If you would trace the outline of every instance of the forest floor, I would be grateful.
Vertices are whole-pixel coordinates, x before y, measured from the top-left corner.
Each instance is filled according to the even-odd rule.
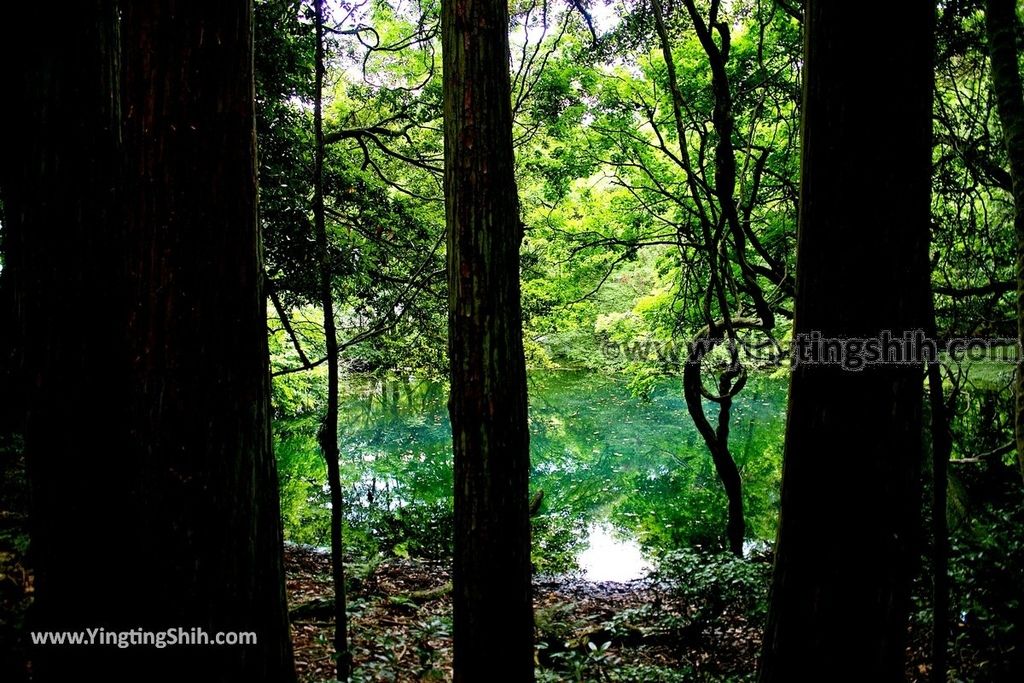
[[[659,683],[753,681],[763,628],[735,606],[726,605],[713,619],[694,620],[694,610],[656,581],[590,582],[572,576],[538,577],[534,583],[537,636],[537,683]],[[349,607],[351,648],[355,669],[352,682],[425,683],[451,680],[451,612],[450,573],[443,563],[393,557],[373,565],[346,565],[350,581]],[[324,603],[332,597],[329,554],[323,550],[288,544],[285,549],[287,591],[292,613],[292,635],[299,683],[334,681],[332,652],[333,624]],[[24,562],[23,547],[14,551],[9,545],[0,554],[0,644],[9,659],[0,668],[24,666],[25,646],[24,615],[32,599],[32,574]],[[911,630],[905,679],[912,682],[928,680],[928,633]],[[973,663],[953,661],[960,674],[949,680],[972,680]]]
[[[760,626],[749,624],[743,615],[726,610],[718,623],[711,623],[681,643],[675,634],[665,633],[666,616],[686,617],[687,606],[668,602],[653,582],[642,580],[627,582],[591,582],[569,576],[535,579],[535,617],[538,628],[538,681],[644,681],[741,680],[753,673],[760,643]],[[441,563],[393,558],[366,570],[350,594],[350,641],[357,681],[391,681],[402,683],[451,680],[452,655],[450,573]],[[328,681],[332,672],[331,642],[333,631],[329,613],[293,615],[292,634],[300,683]],[[291,545],[286,548],[287,591],[291,606],[314,604],[331,595],[329,555],[320,550]]]
[[[534,582],[538,683],[571,682],[605,682],[666,683],[689,681],[753,681],[761,640],[761,624],[754,624],[739,610],[726,607],[717,618],[699,626],[666,631],[665,624],[685,623],[692,611],[687,605],[675,603],[656,581],[592,582],[570,576],[537,578]],[[393,557],[374,566],[348,568],[354,579],[349,599],[350,641],[356,682],[422,683],[451,680],[452,654],[450,572],[442,563]],[[332,594],[329,556],[324,550],[288,545],[285,551],[288,599],[293,611],[292,632],[299,683],[318,683],[333,679],[332,641],[334,628],[328,610],[322,607]],[[927,681],[927,639],[912,633],[906,668],[907,681]],[[304,616],[293,613],[299,604],[309,608]]]

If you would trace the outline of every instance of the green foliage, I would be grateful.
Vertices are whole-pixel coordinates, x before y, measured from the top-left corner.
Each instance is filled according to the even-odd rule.
[[[673,551],[664,556],[660,564],[657,577],[675,597],[696,611],[692,621],[699,622],[717,618],[727,606],[739,609],[750,618],[761,622],[767,613],[771,563],[762,558],[754,560],[744,560],[724,551],[710,551],[695,547]]]
[[[719,266],[726,280],[741,281],[736,248],[720,239],[710,249],[679,147],[687,150],[706,205],[717,202],[711,64],[683,6],[669,5],[665,19],[685,111],[682,141],[675,126],[666,64],[648,3],[626,4],[600,23],[596,43],[576,10],[526,1],[512,3],[512,62],[518,183],[525,229],[521,273],[525,344],[531,375],[532,488],[545,490],[544,508],[533,519],[533,563],[538,573],[572,570],[590,522],[600,518],[680,569],[673,581],[692,600],[711,606],[743,595],[752,616],[763,610],[763,563],[739,563],[713,552],[665,554],[695,546],[721,548],[725,501],[709,456],[683,405],[679,380],[684,346],[722,307],[708,292],[711,250],[727,256]],[[347,378],[341,422],[347,548],[355,557],[447,557],[451,552],[451,457],[444,397],[446,298],[440,170],[442,151],[436,24],[439,2],[407,6],[376,0],[356,8],[350,20],[375,31],[332,37],[325,107],[328,146],[325,170],[331,267],[346,367],[374,375]],[[980,0],[940,3],[935,116],[932,258],[940,336],[1014,336],[1012,211],[999,126],[993,110]],[[779,313],[773,335],[783,341],[789,335],[799,162],[801,26],[775,3],[740,0],[720,6],[731,39],[726,71],[730,85],[737,202],[750,229],[744,257],[758,267],[755,279]],[[318,260],[310,237],[312,35],[308,5],[290,0],[260,0],[255,7],[261,209],[268,273],[285,309],[271,312],[273,370],[295,369],[303,363],[277,315],[289,316],[298,343],[313,362],[323,357],[322,317],[315,308]],[[956,648],[998,680],[1024,650],[1015,629],[1019,567],[1019,506],[1004,494],[1014,453],[953,469],[950,490],[957,614]],[[323,368],[274,378],[275,433],[286,533],[293,541],[326,544],[327,500],[316,434],[324,397]],[[730,446],[741,472],[749,541],[773,540],[777,523],[787,372],[747,359],[752,378],[733,406]],[[984,362],[963,370],[953,424],[954,458],[970,458],[998,449],[1011,439],[1012,398],[1007,391],[1009,365]],[[635,671],[599,664],[592,652],[573,652],[556,669],[539,669],[538,680],[570,680],[581,675],[608,680],[693,680],[693,671]],[[737,286],[726,293],[731,311],[750,311],[750,292]],[[388,647],[380,646],[380,675],[385,676]]]
[[[351,7],[346,20],[361,30],[330,34],[328,80],[334,84],[329,92],[313,92],[313,29],[309,5],[291,0],[264,0],[256,5],[257,132],[260,151],[260,210],[267,273],[283,307],[274,314],[295,319],[295,340],[313,362],[323,357],[323,333],[308,306],[320,302],[320,256],[313,237],[311,205],[313,149],[311,103],[316,96],[323,97],[325,117],[324,191],[327,214],[328,256],[340,341],[350,365],[379,371],[444,371],[445,281],[443,277],[443,214],[437,181],[441,140],[436,121],[440,115],[440,82],[431,75],[431,38],[426,26],[382,0]],[[404,43],[403,59],[393,59],[392,43]],[[422,20],[436,17],[436,6]],[[299,357],[286,367],[300,368]]]
[[[934,228],[932,238],[932,281],[944,289],[935,299],[940,330],[947,329],[952,336],[1014,336],[1012,288],[988,290],[993,283],[1013,281],[1013,249],[1012,204],[1006,158],[989,76],[988,51],[984,35],[984,17],[980,0],[962,0],[940,4],[936,80],[932,210]]]
[[[294,542],[320,546],[329,544],[330,514],[326,504],[329,497],[324,489],[326,470],[316,439],[316,431],[320,420],[311,416],[287,420],[276,420],[274,433],[275,437],[274,446],[278,464],[279,483],[282,521],[287,531],[286,538]]]
[[[955,588],[951,605],[957,626],[953,639],[953,651],[973,662],[979,681],[1014,680],[1024,672],[1024,586],[1019,578],[1024,575],[1024,542],[1019,531],[1024,523],[1024,509],[1017,490],[1012,498],[1004,499],[1005,509],[988,507],[974,522],[969,530],[955,536],[951,549],[951,579]]]
[[[689,665],[668,666],[644,663],[640,664],[624,663],[614,650],[611,642],[606,642],[599,644],[591,642],[583,649],[563,650],[549,654],[550,666],[540,666],[535,669],[536,683],[588,683],[592,681],[606,681],[616,683],[646,683],[650,681],[669,683],[689,683],[695,680],[706,680],[697,676]],[[537,646],[541,655],[548,647],[548,642],[540,641]]]
[[[563,574],[577,569],[576,555],[584,548],[584,539],[587,527],[585,515],[578,513],[574,514],[563,509],[556,513],[543,514],[532,519],[532,565],[535,574]]]
[[[419,681],[444,681],[444,674],[437,666],[439,657],[434,642],[451,637],[452,625],[450,618],[433,617],[417,623],[413,633],[420,670],[416,673]]]
[[[1001,457],[987,456],[1012,438],[1013,395],[1004,388],[993,388],[983,381],[989,374],[983,373],[979,380],[981,387],[970,386],[957,403],[957,416],[953,423],[955,458],[982,458],[953,467],[950,476],[950,548],[951,618],[950,651],[962,669],[973,670],[978,681],[1016,680],[1024,671],[1024,587],[1018,579],[1024,572],[1024,505],[1021,498],[1019,474],[1013,452]]]
[[[572,649],[554,653],[550,657],[554,665],[568,673],[568,680],[577,683],[583,683],[602,676],[604,671],[615,668],[619,661],[615,654],[610,651],[611,642],[606,642],[599,645],[592,642],[588,642],[585,650]]]
[[[544,643],[563,643],[572,637],[574,625],[571,621],[573,606],[568,603],[558,603],[536,608],[534,616],[537,640]]]

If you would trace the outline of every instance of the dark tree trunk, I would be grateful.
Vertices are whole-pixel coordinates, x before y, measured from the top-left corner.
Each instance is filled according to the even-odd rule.
[[[714,100],[712,124],[718,137],[715,146],[715,191],[722,216],[734,242],[734,257],[739,267],[743,290],[749,295],[765,330],[770,333],[774,325],[774,314],[748,262],[746,254],[746,239],[737,207],[736,192],[737,172],[733,142],[735,123],[733,115],[733,97],[726,67],[730,49],[730,31],[728,23],[718,21],[717,12],[713,11],[709,22],[705,22],[694,0],[683,0],[698,38],[708,58],[711,72],[711,83]],[[719,36],[716,43],[715,32]]]
[[[255,632],[256,646],[134,648],[37,646],[33,654],[33,680],[178,681],[294,681],[285,606],[276,477],[269,432],[269,381],[260,242],[257,229],[252,62],[251,7],[244,1],[124,3],[95,0],[61,6],[60,23],[72,28],[56,41],[19,41],[16,32],[53,23],[52,6],[21,2],[4,8],[3,42],[22,51],[17,61],[6,58],[8,107],[1,161],[7,235],[6,258],[15,291],[32,502],[32,558],[37,575],[32,628],[48,630],[192,629]]]
[[[780,531],[760,681],[817,680],[902,681],[910,583],[918,547],[923,365],[873,364],[858,371],[810,361],[823,359],[811,343],[793,370],[786,437]],[[805,15],[806,45],[802,171],[795,323],[795,335],[820,332],[823,337],[877,338],[888,329],[898,340],[904,331],[928,328],[928,244],[930,189],[933,3],[921,0],[889,4],[884,22],[873,8],[863,4],[809,0]]]
[[[947,516],[948,496],[948,464],[952,449],[952,438],[947,408],[945,401],[939,362],[932,362],[928,368],[928,379],[932,457],[932,539],[933,587],[932,622],[933,626],[932,643],[932,668],[929,680],[933,683],[946,683],[948,668],[947,645],[949,635],[949,533]],[[935,334],[934,313],[932,314],[931,334]]]
[[[704,312],[707,327],[692,340],[683,375],[683,386],[688,412],[709,451],[728,500],[726,538],[731,553],[742,558],[745,531],[742,478],[728,444],[732,400],[744,386],[746,375],[735,354],[731,366],[718,375],[718,394],[707,394],[703,389],[701,362],[708,351],[708,342],[720,343],[722,334],[734,342],[737,327],[764,329],[769,335],[774,324],[774,316],[745,257],[746,241],[735,200],[736,170],[733,141],[734,121],[732,113],[732,97],[726,66],[729,54],[730,36],[728,26],[718,20],[718,3],[713,4],[706,22],[692,0],[684,3],[711,67],[714,102],[712,121],[717,137],[714,147],[714,191],[704,198],[695,173],[689,172],[691,162],[686,139],[685,107],[661,0],[652,0],[652,12],[662,54],[665,61],[680,159],[687,170],[687,188],[695,206],[708,263],[709,280]],[[719,231],[712,214],[705,207],[716,203],[733,240],[733,256],[738,264],[743,283],[741,288],[753,299],[760,321],[734,321],[727,294],[728,287],[718,257],[726,251],[715,236]],[[705,412],[702,395],[718,404],[718,428],[712,426]],[[720,320],[713,319],[711,308],[712,298],[718,304]]]
[[[986,0],[986,23],[993,89],[996,96],[996,107],[1002,128],[1004,143],[1009,161],[1014,210],[1017,297],[1016,302],[1018,338],[1024,341],[1024,92],[1019,66],[1017,38],[1021,33],[1020,22],[1016,9],[1017,0]],[[1014,382],[1016,404],[1014,425],[1018,463],[1024,477],[1024,364],[1018,368]]]
[[[717,391],[710,396],[718,406],[718,424],[714,428],[707,417],[703,407],[702,363],[704,358],[721,340],[721,327],[715,325],[706,328],[697,334],[690,347],[683,375],[683,385],[685,402],[697,429],[712,455],[713,464],[727,496],[727,514],[726,539],[730,552],[739,557],[743,557],[743,544],[745,537],[745,525],[741,475],[728,445],[732,400],[745,387],[746,375],[741,366],[735,364],[720,374]],[[734,318],[729,323],[734,330],[751,329],[763,329],[760,319]]]
[[[455,457],[454,658],[454,675],[457,682],[533,680],[533,637],[528,499],[529,455],[526,379],[522,340],[519,273],[519,249],[523,234],[514,175],[508,65],[508,10],[505,0],[454,0],[442,3],[442,36],[444,60],[445,174],[449,296],[449,346],[451,369],[451,393],[449,402]]]
[[[325,347],[328,371],[327,404],[318,435],[319,442],[326,465],[331,505],[331,550],[335,629],[333,642],[335,650],[337,681],[347,681],[351,671],[351,656],[348,648],[346,595],[344,582],[343,513],[344,502],[340,474],[340,454],[338,442],[339,396],[339,370],[338,343],[334,312],[331,257],[326,229],[323,182],[324,140],[322,108],[324,72],[324,13],[323,0],[314,0],[316,44],[315,50],[314,149],[313,213],[315,238],[319,253],[319,280],[321,305],[324,319]]]

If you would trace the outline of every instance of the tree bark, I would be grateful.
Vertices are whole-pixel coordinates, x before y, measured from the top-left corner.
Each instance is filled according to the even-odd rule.
[[[1022,33],[1015,0],[987,0],[985,8],[987,37],[990,57],[992,84],[996,97],[996,108],[1000,121],[1009,164],[1014,210],[1016,273],[1016,303],[1018,339],[1024,341],[1024,98],[1017,46],[1017,37]],[[1024,360],[1021,360],[1014,381],[1016,404],[1014,426],[1018,464],[1024,477]]]
[[[61,7],[61,22],[73,28],[58,41],[23,41],[15,33],[52,23],[52,6],[21,2],[5,7],[1,41],[22,51],[16,60],[5,54],[8,94],[17,105],[7,108],[0,170],[8,235],[5,256],[15,290],[21,377],[27,412],[25,445],[32,495],[31,539],[37,593],[30,628],[57,631],[101,628],[109,632],[201,628],[212,636],[219,631],[254,632],[258,645],[202,647],[37,646],[33,653],[33,680],[180,681],[201,677],[210,681],[294,681],[285,605],[276,475],[269,430],[269,380],[261,248],[257,227],[250,3],[117,2],[93,0]]]
[[[505,0],[454,0],[442,4],[442,38],[444,61],[445,179],[449,292],[449,349],[451,368],[451,392],[449,402],[455,457],[455,552],[453,572],[454,634],[454,681],[533,681],[533,635],[528,501],[529,457],[526,378],[522,339],[519,270],[519,250],[523,234],[514,173],[509,75],[508,10]]]
[[[319,279],[321,306],[324,318],[325,350],[328,372],[327,405],[318,435],[319,443],[326,465],[331,508],[331,543],[332,581],[334,592],[334,643],[337,681],[348,681],[351,671],[351,654],[348,647],[347,605],[344,578],[343,516],[344,504],[340,473],[340,454],[338,441],[339,399],[339,352],[334,310],[331,257],[326,230],[323,179],[323,168],[325,147],[322,108],[325,65],[324,58],[324,15],[323,0],[314,0],[316,44],[315,49],[314,149],[313,210],[315,238],[319,253]]]
[[[786,436],[779,539],[760,677],[762,682],[824,679],[842,681],[902,681],[910,586],[917,555],[922,417],[922,362],[903,365],[875,363],[856,371],[823,363],[822,349],[807,343],[794,360]],[[895,337],[928,327],[928,248],[930,191],[933,3],[917,0],[888,5],[886,21],[879,21],[875,8],[856,3],[809,0],[806,9],[805,84],[795,336],[819,332],[823,338],[878,339],[886,329]]]

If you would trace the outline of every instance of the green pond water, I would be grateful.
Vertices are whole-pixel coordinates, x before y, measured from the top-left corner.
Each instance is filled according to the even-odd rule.
[[[530,373],[531,493],[544,492],[541,507],[533,519],[534,563],[538,572],[580,571],[593,580],[627,580],[638,576],[665,551],[696,544],[721,547],[725,520],[725,498],[708,454],[687,413],[678,379],[667,378],[657,384],[647,400],[632,395],[624,378],[563,371],[538,371]],[[445,384],[427,380],[387,381],[358,378],[348,381],[340,414],[341,452],[346,498],[346,552],[357,558],[376,554],[445,558],[451,555],[452,501],[452,459]],[[743,476],[749,546],[775,538],[786,394],[785,378],[751,377],[734,404],[730,445]],[[277,443],[286,537],[295,542],[327,545],[329,510],[321,459],[315,444],[315,420],[313,416],[277,424]],[[708,416],[717,416],[715,405],[707,405]]]

